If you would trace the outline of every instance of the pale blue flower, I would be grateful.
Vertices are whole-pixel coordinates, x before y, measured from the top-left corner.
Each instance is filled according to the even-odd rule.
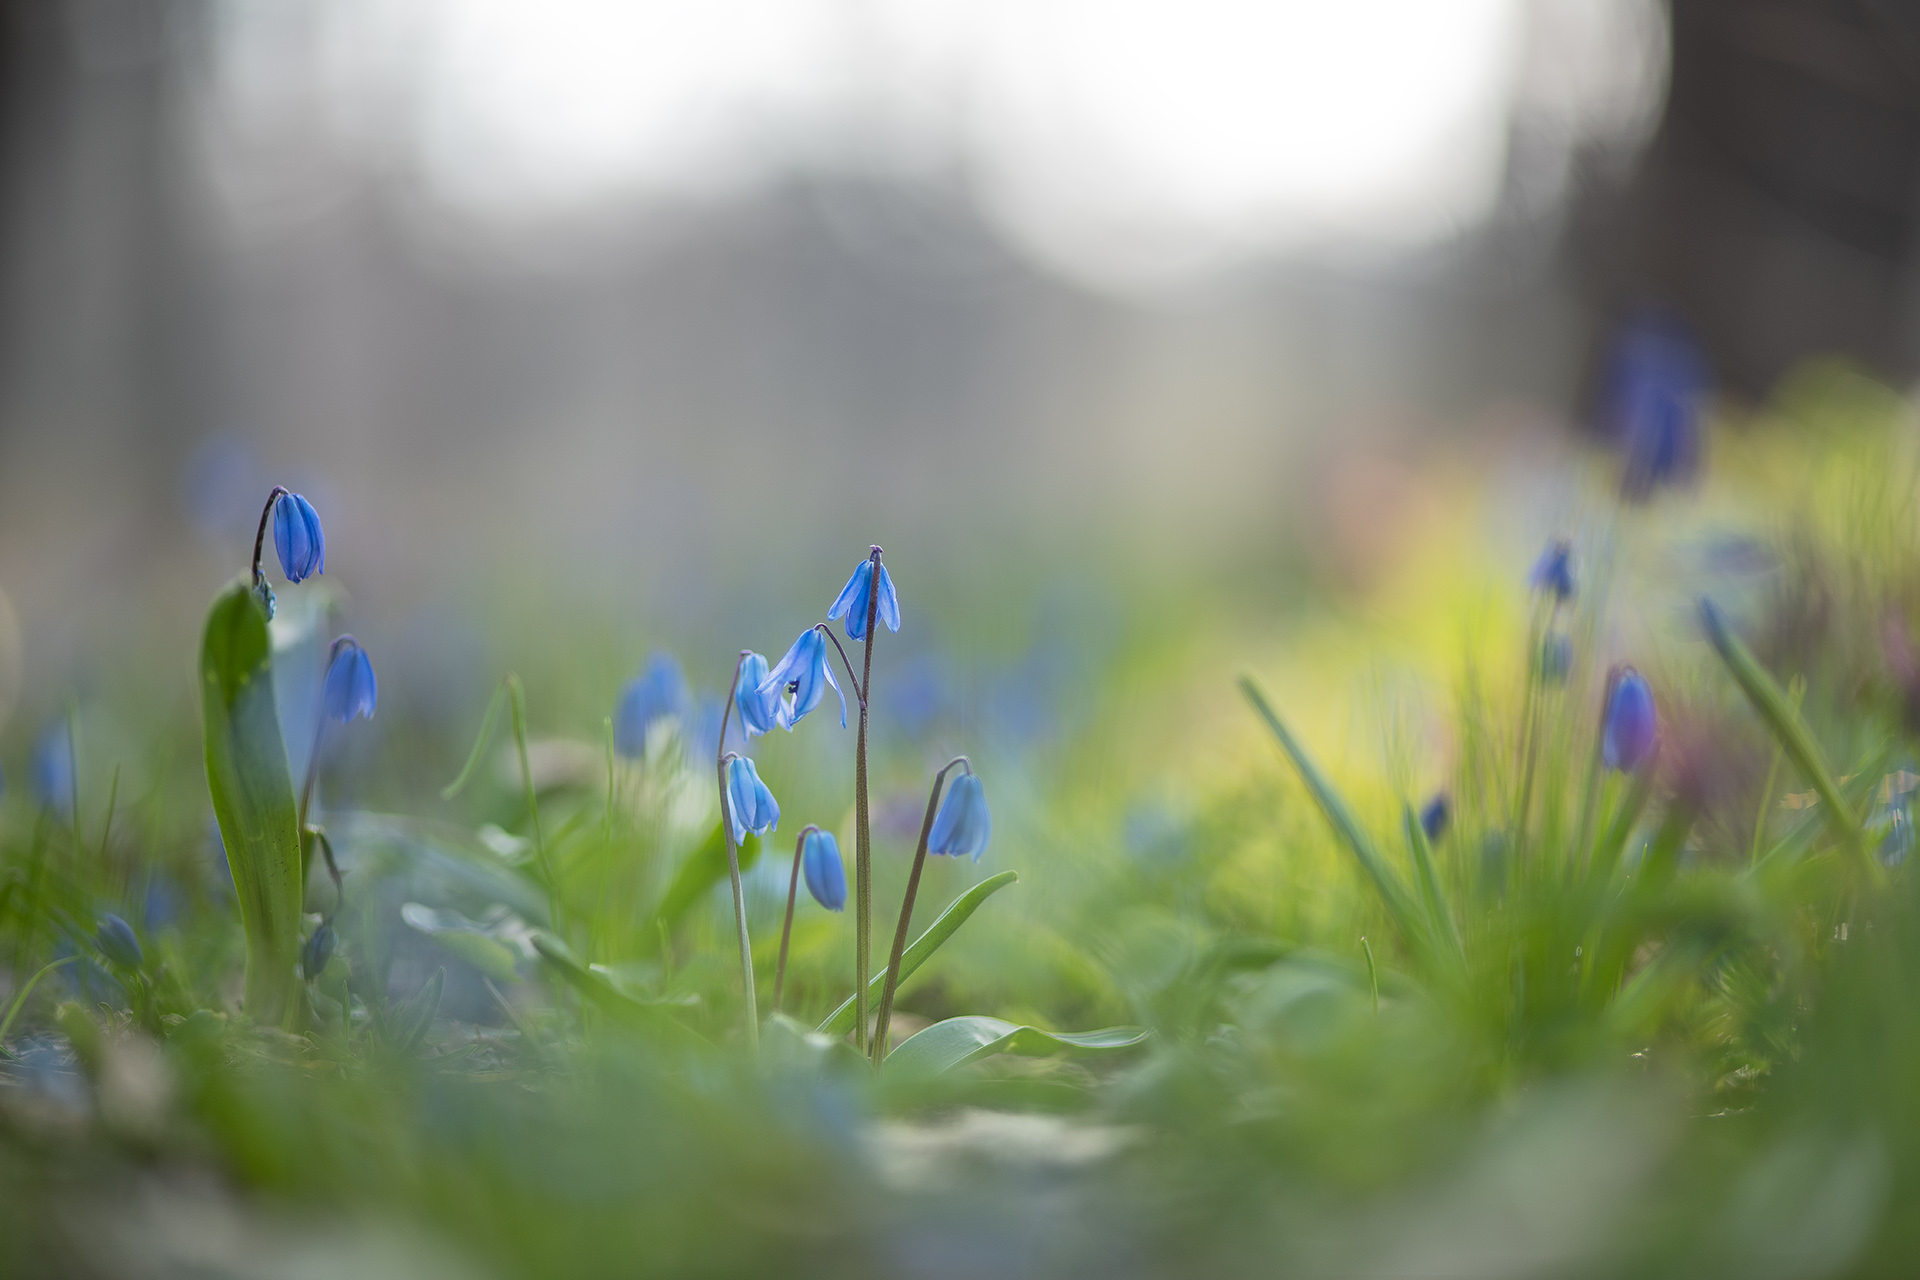
[[[753,761],[745,756],[736,756],[728,762],[726,797],[736,843],[743,841],[749,832],[759,834],[778,828],[779,806],[770,791],[760,779]]]
[[[764,735],[781,722],[782,699],[779,687],[763,688],[768,676],[768,664],[765,656],[750,652],[742,659],[738,676],[735,704],[741,724],[748,736]]]
[[[810,893],[825,909],[838,912],[843,909],[848,894],[843,861],[834,834],[817,828],[807,834],[803,842],[802,859],[803,874]]]
[[[832,687],[840,701],[842,727],[846,727],[846,701],[832,673],[827,650],[827,639],[818,628],[810,627],[799,636],[777,665],[764,677],[757,690],[759,696],[773,698],[776,702],[778,723],[790,731],[799,719],[819,705],[827,688]]]
[[[322,699],[324,713],[337,723],[345,724],[357,716],[372,717],[377,700],[377,684],[372,666],[366,652],[350,634],[336,640],[323,684]]]
[[[863,560],[829,609],[828,621],[845,617],[848,637],[857,640],[864,639],[875,567],[875,561]],[[878,620],[897,633],[900,627],[900,616],[897,596],[886,566],[882,563],[878,567],[879,593],[875,609]]]
[[[991,818],[979,778],[971,773],[963,773],[952,781],[937,813],[929,838],[928,849],[929,853],[955,856],[970,855],[977,863],[991,836]]]

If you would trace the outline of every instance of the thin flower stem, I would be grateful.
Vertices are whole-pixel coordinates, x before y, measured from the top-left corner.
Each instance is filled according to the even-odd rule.
[[[875,544],[870,551],[871,566],[863,647],[863,674],[857,690],[860,709],[856,751],[855,799],[856,803],[856,1009],[855,1046],[864,1055],[867,1050],[867,989],[869,984],[872,897],[868,770],[869,697],[879,589],[878,575],[883,550]]]
[[[750,651],[743,650],[739,654],[728,693],[723,706],[723,717],[719,732],[716,767],[719,790],[721,819],[726,845],[741,965],[745,1006],[745,1030],[749,1051],[757,1054],[758,1017],[750,938],[744,903],[744,895],[733,822],[727,792],[727,762],[737,756],[725,751],[726,732],[738,690],[741,667]]]
[[[1522,749],[1523,772],[1519,790],[1512,843],[1515,852],[1514,865],[1523,875],[1531,807],[1539,748],[1539,726],[1543,689],[1541,651],[1558,604],[1551,603],[1551,593],[1543,593],[1541,605],[1536,609],[1529,629],[1526,686],[1523,700]]]
[[[290,495],[290,491],[283,486],[275,485],[271,491],[260,518],[256,533],[251,562],[251,581],[256,585],[263,580],[261,565],[264,537],[272,513],[276,504],[281,497]]]
[[[537,804],[537,793],[531,769],[526,736],[523,687],[517,674],[510,672],[505,678],[513,733],[522,774],[525,797],[533,829],[536,858],[547,886],[550,923],[556,934],[565,937],[561,918],[559,888],[546,850]]]
[[[877,1068],[885,1058],[891,1012],[919,883],[927,854],[931,830],[947,774],[958,765],[971,773],[970,761],[963,755],[950,761],[936,773],[931,790],[891,952],[886,980],[879,1007],[871,1049],[873,1063]]]
[[[864,689],[854,672],[849,658],[839,640],[827,623],[816,624],[815,629],[824,633],[840,654],[858,702],[864,707],[866,699]]]
[[[775,1013],[781,1012],[784,984],[789,948],[790,935],[794,914],[804,846],[808,835],[819,830],[818,825],[810,824],[801,830],[796,841],[792,870],[778,956],[772,1008]]]

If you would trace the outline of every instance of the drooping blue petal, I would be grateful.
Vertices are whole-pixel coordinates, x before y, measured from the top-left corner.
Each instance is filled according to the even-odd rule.
[[[964,773],[952,781],[938,811],[929,836],[928,849],[930,853],[955,856],[970,855],[977,863],[991,836],[991,817],[978,776],[971,773]]]
[[[843,909],[848,894],[843,861],[834,834],[821,830],[809,832],[803,844],[802,869],[809,892],[819,904],[829,910],[838,912]]]
[[[776,700],[778,722],[790,731],[799,719],[819,705],[827,688],[832,688],[840,699],[842,728],[846,726],[846,701],[832,673],[825,636],[816,628],[810,627],[800,635],[780,661],[759,685],[758,694]]]
[[[685,714],[691,704],[691,693],[680,665],[673,655],[664,651],[657,651],[651,655],[643,672],[626,686],[617,705],[615,717],[616,750],[627,758],[638,758],[645,753],[647,731],[654,721],[670,716],[679,717]]]
[[[1419,820],[1429,842],[1437,842],[1448,830],[1451,820],[1451,807],[1450,798],[1444,790],[1434,794],[1419,812]]]
[[[377,701],[377,682],[368,655],[352,636],[343,636],[334,644],[334,652],[326,673],[322,693],[322,703],[325,714],[337,723],[345,724],[356,716],[372,717]]]
[[[287,580],[296,583],[324,571],[325,549],[324,535],[317,513],[308,500],[300,494],[287,493],[276,502],[273,517],[275,547]]]
[[[884,564],[879,566],[879,597],[877,601],[870,599],[874,577],[874,561],[868,558],[858,566],[827,613],[829,621],[844,617],[848,637],[857,640],[864,639],[870,607],[879,620],[897,633],[900,625],[898,600],[889,574]]]
[[[1635,772],[1652,756],[1658,740],[1658,716],[1652,693],[1644,678],[1631,666],[1623,666],[1616,675],[1609,694],[1603,728],[1602,757],[1606,767],[1625,773]]]
[[[142,966],[143,954],[139,941],[128,923],[117,914],[108,913],[99,920],[96,932],[96,943],[108,960],[126,969],[137,970]]]
[[[768,665],[765,656],[750,652],[742,661],[739,672],[735,703],[742,726],[747,736],[764,735],[780,722],[781,699],[777,688],[770,693],[763,688],[768,678]]]
[[[896,634],[900,630],[901,620],[897,595],[886,565],[882,562],[878,567],[879,581],[879,599],[877,605],[877,618]]]
[[[727,766],[727,803],[736,843],[743,841],[748,833],[761,833],[777,829],[780,811],[778,805],[770,791],[760,779],[752,759],[737,755]]]
[[[1565,602],[1575,594],[1571,562],[1571,545],[1565,538],[1556,538],[1549,543],[1535,563],[1529,575],[1529,588],[1536,592],[1551,593],[1557,600]]]

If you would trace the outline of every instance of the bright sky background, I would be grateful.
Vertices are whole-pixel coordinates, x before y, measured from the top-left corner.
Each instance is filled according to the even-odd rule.
[[[241,134],[317,102],[335,131],[392,154],[446,204],[469,216],[509,223],[542,219],[623,198],[707,199],[808,168],[960,175],[1015,242],[1059,270],[1120,286],[1164,279],[1251,253],[1310,244],[1382,245],[1429,240],[1485,215],[1497,195],[1515,100],[1539,96],[1542,40],[1562,46],[1547,93],[1563,97],[1561,116],[1617,129],[1649,117],[1643,0],[705,0],[341,0],[300,17],[235,0],[226,11],[221,111]]]

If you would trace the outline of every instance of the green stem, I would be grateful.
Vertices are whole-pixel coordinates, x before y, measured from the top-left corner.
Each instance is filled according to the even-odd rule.
[[[958,765],[970,771],[970,763],[964,755],[950,761],[937,772],[930,793],[892,947],[871,1046],[872,1061],[877,1068],[886,1056],[891,1014],[918,886],[927,854],[931,830],[947,774]]]
[[[809,834],[820,829],[814,824],[810,824],[801,830],[796,842],[777,963],[776,978],[773,999],[773,1011],[778,1014],[782,1009],[782,1001],[791,930],[797,895],[797,888],[805,842]]]
[[[509,673],[505,679],[511,717],[511,725],[522,775],[525,800],[533,830],[536,858],[546,885],[551,926],[558,935],[565,937],[560,908],[559,887],[546,850],[537,803],[537,791],[531,771],[525,724],[523,685],[516,673]]]
[[[867,1051],[867,991],[869,983],[872,893],[871,842],[868,777],[868,740],[872,658],[874,646],[882,549],[877,545],[870,548],[871,575],[863,645],[863,673],[858,691],[860,708],[856,749],[855,801],[856,807],[856,1011],[855,1046],[864,1055]]]
[[[737,845],[727,790],[727,763],[733,756],[725,751],[726,732],[738,690],[741,666],[750,651],[742,650],[737,658],[732,680],[723,708],[723,717],[718,736],[717,771],[722,826],[725,839],[741,966],[745,1007],[745,1030],[749,1051],[757,1054],[758,1017],[749,928],[745,908]]]

